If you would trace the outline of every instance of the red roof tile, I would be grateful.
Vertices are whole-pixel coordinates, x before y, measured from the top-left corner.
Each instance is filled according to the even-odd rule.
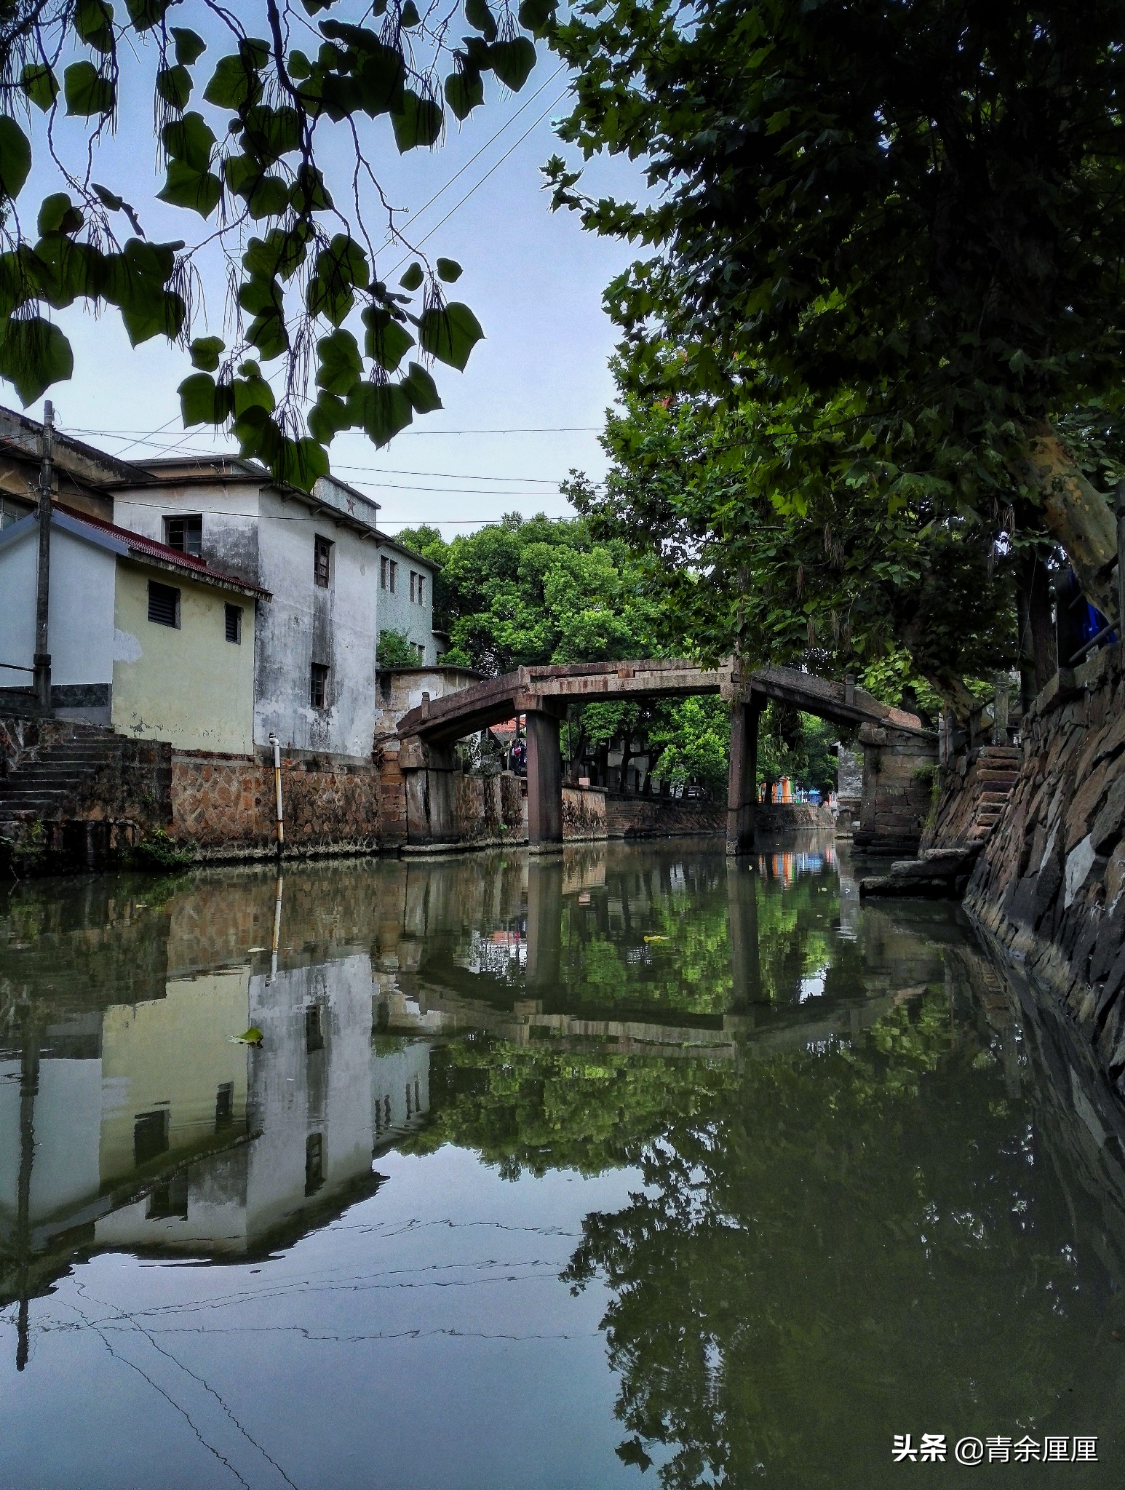
[[[182,570],[201,580],[210,580],[249,591],[268,599],[272,597],[270,592],[242,578],[213,569],[202,559],[170,547],[130,530],[122,528],[105,520],[56,501],[55,508],[69,517],[105,532],[123,542],[133,551]]]

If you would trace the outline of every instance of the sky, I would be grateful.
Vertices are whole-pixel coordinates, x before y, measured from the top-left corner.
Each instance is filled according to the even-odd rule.
[[[606,285],[635,255],[629,246],[584,234],[572,213],[551,214],[539,167],[556,151],[568,153],[552,133],[552,122],[566,112],[567,75],[541,46],[536,67],[518,96],[501,92],[488,77],[485,103],[460,127],[449,115],[447,137],[439,149],[398,155],[387,118],[359,121],[363,148],[390,201],[408,209],[428,255],[455,258],[465,270],[449,297],[468,302],[486,332],[462,374],[438,364],[433,369],[444,404],[378,450],[357,430],[338,435],[329,452],[335,473],[381,503],[380,524],[390,532],[422,522],[435,523],[448,538],[514,511],[562,516],[571,512],[557,485],[574,468],[601,479],[606,463],[597,439],[614,392],[607,363],[616,337],[600,301]],[[184,435],[176,386],[192,370],[186,354],[157,338],[133,350],[114,312],[95,319],[75,306],[55,317],[71,339],[75,357],[74,378],[51,389],[59,429],[114,453],[136,458],[169,451],[233,449],[231,442],[210,429]],[[209,230],[201,218],[151,201],[159,182],[151,108],[151,56],[138,65],[123,60],[121,119],[116,136],[97,147],[92,176],[137,206],[149,238],[203,238]],[[194,334],[223,334],[224,281],[219,253],[208,249],[200,258],[206,314],[198,319]],[[636,198],[643,190],[639,168],[626,162],[594,161],[587,170],[587,190]],[[40,114],[32,138],[36,166],[22,197],[36,201],[60,184],[47,165]],[[343,129],[330,129],[328,181],[350,179],[350,155],[337,148]],[[230,46],[210,35],[211,46],[194,70],[201,92],[215,59]],[[57,120],[60,153],[85,147],[76,122]],[[378,275],[393,284],[401,252],[391,248],[377,260]],[[13,389],[0,383],[0,400],[19,406]],[[193,5],[179,14],[200,30]]]

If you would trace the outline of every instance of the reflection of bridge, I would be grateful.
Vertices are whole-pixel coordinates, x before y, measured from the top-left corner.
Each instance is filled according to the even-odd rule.
[[[455,840],[453,775],[458,768],[452,744],[473,732],[522,713],[527,719],[528,835],[532,847],[562,842],[562,786],[560,726],[570,704],[718,694],[732,704],[732,721],[728,789],[727,849],[732,853],[746,853],[754,844],[758,721],[767,701],[777,700],[859,732],[865,752],[877,752],[866,775],[872,783],[870,803],[865,801],[871,831],[867,837],[905,845],[911,836],[909,819],[916,815],[917,766],[934,760],[934,745],[917,716],[885,706],[850,682],[836,683],[796,669],[772,667],[742,674],[732,658],[712,670],[680,659],[648,659],[635,661],[530,667],[479,682],[433,701],[428,696],[399,720],[400,764],[406,778],[408,830],[412,842]],[[902,770],[882,770],[887,759],[908,762]],[[882,796],[878,801],[878,780],[885,777]]]

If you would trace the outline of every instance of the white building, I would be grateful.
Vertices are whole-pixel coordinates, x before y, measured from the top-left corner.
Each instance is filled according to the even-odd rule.
[[[256,634],[254,743],[265,746],[272,731],[284,747],[369,759],[374,731],[376,702],[376,653],[381,631],[401,632],[422,665],[436,662],[436,639],[432,628],[433,568],[425,560],[377,529],[378,504],[333,477],[319,479],[311,495],[278,484],[255,462],[236,458],[194,457],[138,463],[136,478],[113,483],[114,519],[122,526],[197,556],[270,592],[272,603],[262,609]]]

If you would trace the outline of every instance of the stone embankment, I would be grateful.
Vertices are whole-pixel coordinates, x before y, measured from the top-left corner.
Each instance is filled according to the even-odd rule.
[[[1037,985],[1051,990],[1102,1070],[1125,1096],[1125,675],[1121,645],[1104,650],[1079,670],[1060,672],[1038,698],[1024,722],[1022,756],[1015,784],[978,858],[965,895],[965,906],[1011,957],[1022,963]]]

